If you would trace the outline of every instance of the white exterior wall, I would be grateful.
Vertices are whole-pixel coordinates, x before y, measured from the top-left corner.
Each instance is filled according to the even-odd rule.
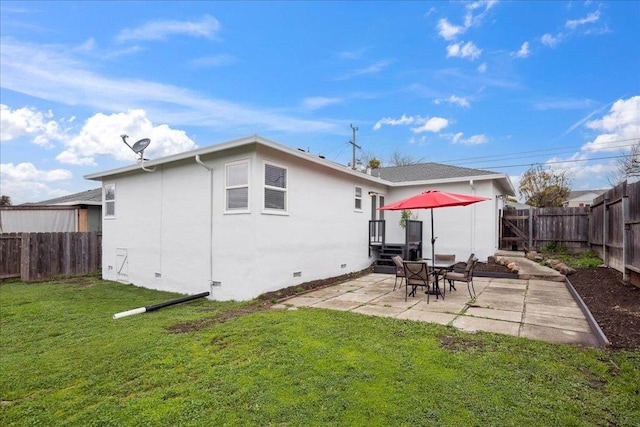
[[[407,186],[393,188],[385,203],[390,203],[419,194],[428,190],[436,190],[491,198],[491,200],[480,202],[467,206],[439,208],[433,210],[434,235],[437,237],[435,245],[435,253],[455,254],[457,259],[466,260],[470,253],[474,253],[482,261],[493,255],[498,247],[498,211],[501,207],[496,197],[500,194],[493,180],[474,181],[472,186],[469,180],[458,182],[429,185]],[[431,210],[426,208],[421,210],[412,210],[413,218],[423,222],[423,244],[422,253],[424,258],[430,258],[432,253],[431,242]],[[386,241],[390,243],[404,243],[404,230],[399,225],[401,211],[387,211],[385,215],[387,232]]]
[[[183,293],[212,292],[211,298],[219,300],[246,300],[263,293],[306,282],[362,270],[374,261],[368,257],[368,220],[372,217],[369,191],[384,192],[386,187],[347,175],[263,146],[256,152],[253,144],[235,149],[222,157],[218,154],[202,155],[202,161],[213,169],[213,215],[210,217],[210,176],[208,171],[193,160],[159,167],[154,173],[138,172],[103,182],[116,184],[115,219],[103,218],[103,275],[105,279],[125,281],[140,286]],[[224,166],[227,162],[250,159],[249,213],[225,213],[225,186]],[[266,214],[262,209],[265,160],[287,168],[288,209],[286,214]],[[118,253],[124,249],[128,252],[127,277],[118,274]],[[362,212],[354,209],[355,185],[362,186]],[[210,218],[212,218],[212,249],[209,243]],[[210,287],[210,280],[221,282],[221,287]],[[210,259],[214,273],[210,275]]]

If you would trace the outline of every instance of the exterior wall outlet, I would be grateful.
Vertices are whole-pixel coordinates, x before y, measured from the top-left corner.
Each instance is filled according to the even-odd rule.
[[[298,271],[300,272],[295,272],[293,273],[293,277],[300,277],[302,276],[302,272]]]
[[[341,269],[343,269],[347,267],[347,264],[341,264]]]
[[[221,287],[222,285],[223,284],[219,281],[211,281],[210,283],[211,287]]]
[[[155,275],[156,278],[160,278],[162,277],[162,273],[156,272]]]

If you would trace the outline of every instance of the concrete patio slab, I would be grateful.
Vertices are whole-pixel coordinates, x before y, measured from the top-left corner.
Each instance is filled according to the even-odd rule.
[[[352,310],[353,312],[372,316],[389,317],[397,317],[398,315],[406,310],[405,308],[379,305],[367,304],[358,307]]]
[[[542,304],[536,304],[528,302],[527,301],[526,312],[528,314],[547,315],[564,317],[567,318],[584,319],[584,314],[579,307],[558,307],[550,306]]]
[[[527,311],[524,315],[524,323],[532,325],[536,325],[567,330],[588,333],[592,331],[586,319],[580,319],[563,317],[552,315],[544,315],[532,314]]]
[[[430,296],[428,304],[426,295],[420,290],[405,302],[405,287],[394,290],[395,275],[374,274],[293,297],[272,306],[278,309],[294,309],[306,307],[348,311],[366,315],[381,316],[451,325],[467,332],[484,331],[549,341],[548,342],[587,346],[599,346],[599,341],[591,330],[585,316],[563,283],[549,281],[538,278],[528,280],[492,278],[473,278],[477,296],[472,305],[464,283],[457,283],[457,290],[449,290],[448,284],[441,284],[446,287],[445,298]]]
[[[473,332],[484,331],[515,336],[519,336],[520,323],[503,321],[499,320],[465,316],[460,316],[451,324],[454,326],[466,332]]]
[[[485,318],[514,322],[521,322],[523,317],[522,312],[518,311],[508,311],[504,310],[490,309],[478,307],[469,307],[464,313],[465,316],[469,316]]]
[[[332,300],[353,301],[353,302],[364,303],[369,302],[379,297],[383,294],[378,293],[349,292],[342,294],[332,298]]]
[[[598,347],[599,343],[595,336],[591,333],[579,332],[542,326],[536,325],[524,324],[521,329],[520,336],[531,339],[547,341],[553,343],[562,343],[593,347]]]
[[[444,325],[448,325],[456,318],[456,314],[437,312],[433,312],[414,310],[408,310],[396,316],[399,319],[412,320],[419,321],[423,321],[431,323],[436,323]]]
[[[353,301],[335,300],[337,299],[333,298],[314,304],[314,308],[322,308],[334,310],[347,311],[353,310],[353,309],[362,305],[362,303]]]

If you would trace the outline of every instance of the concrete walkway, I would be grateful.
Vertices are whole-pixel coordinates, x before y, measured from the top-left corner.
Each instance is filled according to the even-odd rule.
[[[347,311],[376,316],[383,316],[449,325],[468,332],[484,331],[560,343],[598,347],[598,342],[580,308],[562,282],[534,279],[473,278],[478,299],[471,305],[466,305],[470,300],[465,283],[457,283],[457,290],[449,291],[448,284],[444,299],[429,296],[429,304],[425,292],[418,291],[416,297],[409,297],[405,303],[405,287],[393,291],[395,275],[374,273],[357,279],[294,297],[272,306],[277,309],[296,309],[300,307],[308,307]]]

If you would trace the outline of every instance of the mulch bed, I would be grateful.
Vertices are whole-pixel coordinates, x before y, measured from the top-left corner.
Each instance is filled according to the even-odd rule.
[[[578,269],[576,273],[569,276],[569,280],[587,306],[611,344],[613,349],[640,350],[640,288],[622,281],[622,273],[610,268],[600,267]]]

